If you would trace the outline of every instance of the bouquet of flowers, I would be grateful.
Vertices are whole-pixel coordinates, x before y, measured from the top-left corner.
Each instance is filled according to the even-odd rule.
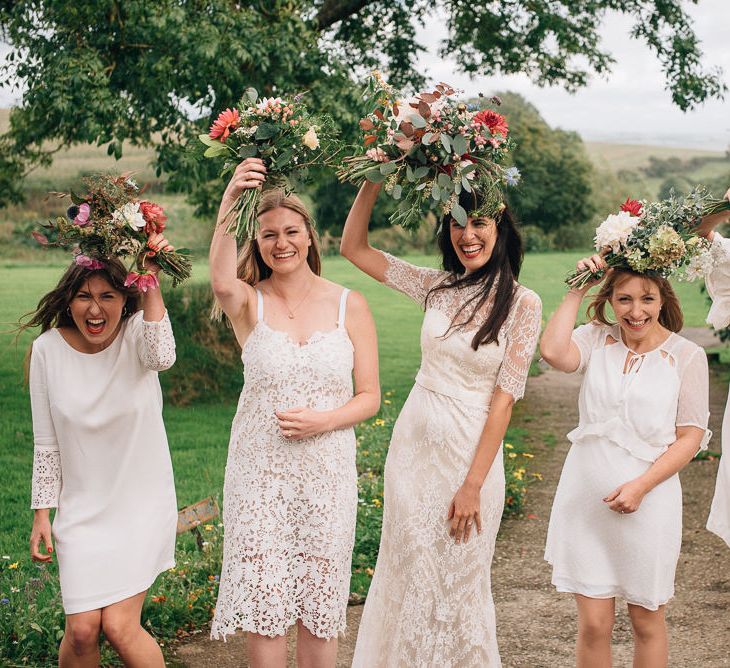
[[[697,227],[704,216],[730,209],[730,201],[711,198],[704,188],[698,187],[685,197],[679,197],[672,193],[668,199],[650,203],[628,199],[621,206],[618,214],[609,215],[596,230],[595,243],[596,250],[602,253],[609,267],[626,268],[640,273],[655,274],[667,278],[675,274],[678,278],[690,281],[703,276],[711,269],[712,261],[707,240],[697,235]],[[583,288],[590,282],[601,278],[603,271],[593,273],[588,269],[572,273],[565,281],[571,288]]]
[[[156,276],[144,270],[144,258],[153,258],[163,272],[171,277],[174,287],[191,276],[191,263],[188,250],[158,251],[148,248],[147,241],[150,235],[164,231],[167,218],[161,206],[140,197],[141,191],[135,182],[127,175],[117,176],[101,174],[83,179],[88,192],[84,197],[73,193],[53,193],[62,198],[70,196],[72,203],[65,216],[43,226],[43,231],[33,231],[34,238],[43,245],[54,245],[73,250],[75,263],[93,269],[102,268],[106,258],[113,257],[131,259],[125,285],[135,285],[144,292],[149,288],[156,288],[159,284]]]
[[[247,88],[237,108],[222,111],[208,133],[199,135],[199,140],[207,147],[203,156],[210,158],[224,158],[221,177],[233,172],[240,161],[250,157],[260,157],[268,168],[265,188],[283,188],[289,191],[306,178],[310,167],[326,164],[333,154],[335,131],[334,123],[329,116],[310,114],[301,100],[302,94],[296,95],[290,100],[279,97],[270,97],[259,100],[256,89]],[[255,235],[256,215],[261,196],[261,189],[245,189],[227,215],[227,232],[234,230],[238,239]]]
[[[455,99],[457,91],[446,83],[437,84],[434,91],[419,93],[409,98],[403,98],[375,71],[371,76],[365,95],[371,106],[371,112],[359,122],[364,133],[363,148],[375,149],[345,159],[338,173],[340,180],[360,185],[366,180],[377,183],[384,182],[384,190],[400,204],[390,218],[391,222],[414,230],[427,210],[434,210],[440,215],[450,214],[462,225],[466,225],[467,213],[457,202],[461,191],[478,190],[486,204],[475,214],[493,216],[504,208],[503,186],[519,183],[520,174],[516,167],[505,168],[501,165],[512,147],[507,120],[492,109],[479,110]],[[498,97],[492,97],[491,102],[496,105],[502,104]]]

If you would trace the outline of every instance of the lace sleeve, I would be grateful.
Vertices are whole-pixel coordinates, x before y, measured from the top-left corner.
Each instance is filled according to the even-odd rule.
[[[137,339],[137,346],[140,360],[146,369],[153,371],[163,371],[170,368],[174,363],[176,358],[175,349],[175,340],[167,310],[160,321],[145,321],[141,313],[132,317],[137,319],[135,335]]]
[[[383,251],[387,264],[384,283],[389,287],[399,291],[418,303],[423,307],[429,291],[445,273],[439,270],[425,267],[419,267]]]
[[[34,451],[31,494],[31,509],[48,508],[57,508],[62,483],[61,460],[56,434],[51,415],[47,387],[44,353],[34,344],[30,362],[29,383],[34,437]]]
[[[519,298],[514,308],[514,314],[510,320],[506,336],[507,340],[504,359],[501,364],[496,384],[503,391],[511,394],[515,402],[523,397],[526,381],[537,343],[541,327],[541,319],[542,307],[540,299],[534,292],[525,290]]]
[[[710,272],[706,275],[705,279],[707,290],[712,299],[712,303],[706,319],[707,323],[716,329],[723,329],[730,325],[730,239],[723,238],[719,233],[715,232],[712,243],[711,250],[713,266]]]
[[[697,347],[681,371],[681,381],[676,423],[677,426],[694,426],[706,431],[700,446],[699,450],[706,450],[711,434],[707,428],[709,416],[709,374],[706,354],[702,348]]]

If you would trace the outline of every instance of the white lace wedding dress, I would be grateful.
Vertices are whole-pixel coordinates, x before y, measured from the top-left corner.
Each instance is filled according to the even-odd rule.
[[[284,634],[299,619],[313,635],[329,639],[344,631],[357,506],[356,445],[352,427],[293,442],[283,439],[274,412],[300,406],[326,411],[344,405],[352,398],[353,347],[344,325],[347,290],[342,291],[337,328],[313,334],[303,346],[293,342],[285,332],[272,329],[265,323],[263,295],[258,291],[258,321],[243,347],[242,358],[245,369],[245,382],[233,422],[224,486],[224,555],[219,594],[211,632],[212,638],[223,638],[239,629],[273,637]]]
[[[459,545],[448,534],[447,514],[451,500],[465,479],[487,417],[491,397],[495,386],[521,399],[541,324],[541,305],[536,293],[517,285],[514,304],[500,332],[499,342],[471,349],[473,335],[490,311],[487,303],[469,326],[444,335],[461,306],[476,294],[474,288],[442,290],[432,295],[426,308],[421,335],[422,362],[414,386],[395,425],[385,467],[383,528],[377,564],[361,621],[353,663],[353,667],[463,668],[501,665],[496,640],[494,605],[491,592],[490,568],[504,501],[504,473],[501,447],[481,490],[482,533]],[[387,254],[386,284],[423,305],[429,289],[449,276],[446,272],[417,267]],[[459,319],[471,313],[469,305]]]

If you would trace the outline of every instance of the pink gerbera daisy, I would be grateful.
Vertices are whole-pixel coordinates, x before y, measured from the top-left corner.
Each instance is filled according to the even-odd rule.
[[[218,139],[224,143],[232,131],[238,129],[240,122],[239,110],[227,108],[218,117],[214,123],[210,126],[209,137],[212,139]]]

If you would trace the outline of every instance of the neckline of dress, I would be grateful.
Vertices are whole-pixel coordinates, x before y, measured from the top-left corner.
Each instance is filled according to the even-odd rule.
[[[76,349],[69,341],[67,341],[61,332],[59,327],[53,327],[51,331],[55,331],[58,337],[66,347],[75,353],[87,357],[93,357],[102,355],[114,347],[123,337],[126,326],[126,320],[121,323],[121,326],[115,337],[107,347],[99,351],[90,353]]]
[[[344,327],[339,327],[329,330],[315,330],[302,342],[295,341],[287,331],[273,328],[263,319],[258,319],[252,333],[260,324],[271,332],[280,336],[288,343],[294,347],[300,349],[306,348],[314,342],[314,339],[323,339],[337,332],[346,331]],[[245,347],[252,336],[250,334],[244,345]]]
[[[614,325],[618,331],[618,342],[629,352],[636,356],[644,356],[662,349],[666,344],[676,333],[672,331],[670,331],[668,336],[656,346],[648,351],[638,352],[629,347],[623,340],[623,333],[619,324]]]

